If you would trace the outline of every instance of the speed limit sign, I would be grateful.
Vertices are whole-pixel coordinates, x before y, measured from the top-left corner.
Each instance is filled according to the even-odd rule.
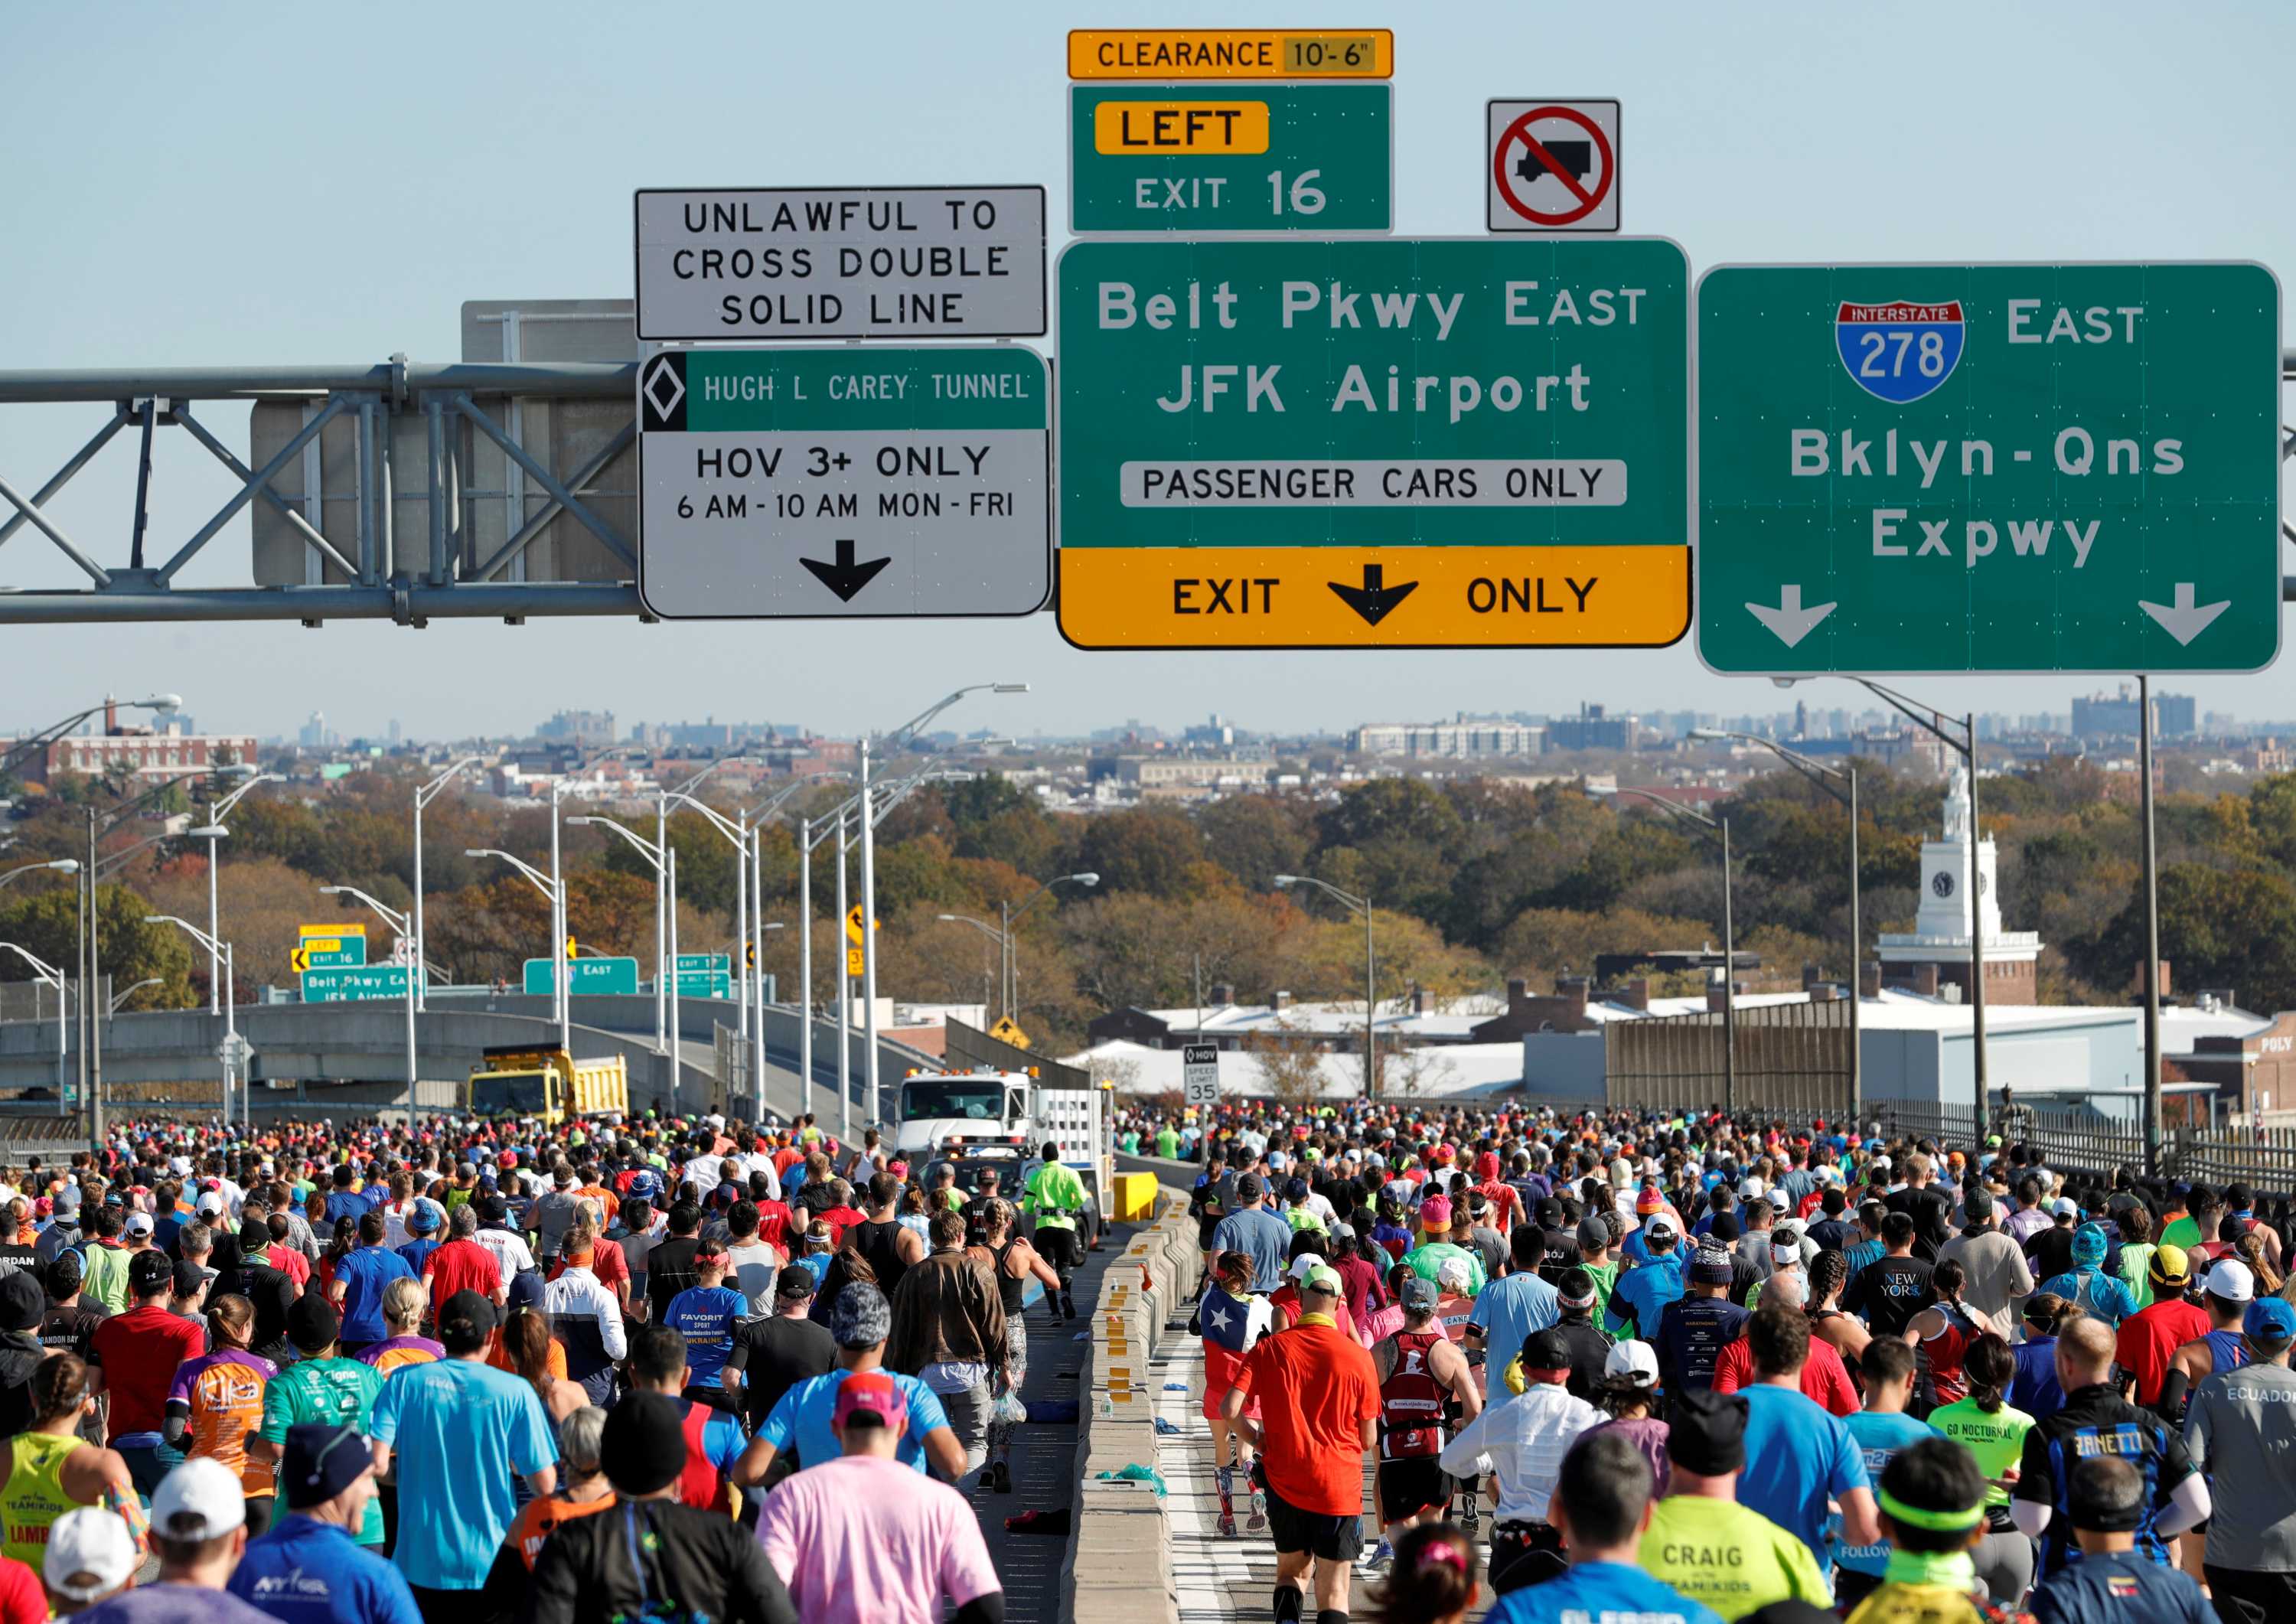
[[[1185,1103],[1192,1105],[1217,1104],[1220,1097],[1217,1046],[1212,1044],[1189,1044],[1183,1046],[1183,1076]]]

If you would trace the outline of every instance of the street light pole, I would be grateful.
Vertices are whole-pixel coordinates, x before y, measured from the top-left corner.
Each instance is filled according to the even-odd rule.
[[[1017,1004],[1017,939],[1014,928],[1030,908],[1061,885],[1073,883],[1087,888],[1097,887],[1101,877],[1097,872],[1086,871],[1055,877],[1042,883],[1016,906],[1001,902],[1003,926],[999,939],[1002,951],[1004,1010],[1005,1019],[1013,1019]],[[957,916],[941,915],[945,919]]]
[[[554,978],[564,988],[565,943],[560,926],[562,917],[563,887],[554,870],[548,875],[509,852],[496,849],[466,849],[465,857],[497,857],[508,864],[543,893],[550,906],[553,956],[557,966]],[[559,1026],[561,1047],[570,1054],[570,1002],[562,998],[554,1002],[554,1013]],[[557,819],[553,816],[554,849],[556,843]]]
[[[851,997],[849,957],[837,966],[838,1007],[838,1087],[841,1142],[851,1137],[850,1042]],[[840,926],[849,915],[847,877],[849,843],[846,815],[840,811],[837,824],[837,868],[836,908]],[[865,939],[869,921],[865,908]]]
[[[1377,1098],[1375,1043],[1375,963],[1373,936],[1373,906],[1368,897],[1358,897],[1313,876],[1282,874],[1274,876],[1274,883],[1282,890],[1307,884],[1324,890],[1362,916],[1365,930],[1365,1002],[1364,1029],[1364,1095],[1367,1104]]]
[[[341,885],[322,885],[321,893],[332,896],[348,895],[365,904],[390,926],[407,956],[405,1005],[406,1029],[406,1113],[409,1133],[414,1131],[417,1112],[418,1051],[417,1046],[417,984],[421,978],[421,960],[414,949],[414,939],[409,915],[399,913],[357,888]]]
[[[15,943],[0,941],[0,946],[15,953],[28,964],[34,972],[37,985],[53,986],[58,994],[58,1005],[56,1020],[56,1084],[60,1115],[64,1114],[69,1092],[65,1076],[67,1055],[66,1008],[68,1002],[68,980],[61,968],[48,964]]]
[[[226,797],[210,802],[206,827],[190,832],[193,837],[206,839],[210,849],[208,867],[209,917],[208,929],[210,938],[218,938],[217,874],[219,865],[219,841],[226,833],[220,821],[234,809],[241,799],[265,782],[285,782],[282,775],[258,773],[248,779]],[[210,953],[210,1013],[219,1013],[219,993],[214,982],[219,968],[216,956]]]
[[[1723,990],[1724,1104],[1726,1112],[1734,1114],[1737,1103],[1735,1026],[1734,879],[1727,816],[1710,816],[1646,790],[1621,786],[1614,794],[1637,798],[1677,818],[1719,834],[1725,885],[1723,925],[1725,937]]]
[[[481,764],[482,758],[472,756],[455,759],[437,777],[415,790],[413,806],[414,885],[413,929],[416,966],[427,964],[427,937],[424,927],[424,875],[422,820],[426,808],[463,769]],[[417,1009],[427,1009],[427,987],[417,994]]]
[[[1966,769],[1969,833],[1965,890],[1970,919],[1970,972],[1973,1052],[1973,1150],[1981,1155],[1988,1132],[1989,1080],[1984,1002],[1983,912],[1980,823],[1979,817],[1979,767],[1973,711],[1960,720],[1961,736],[1957,738],[1942,726],[1943,713],[1931,709],[1925,714],[1918,703],[1866,677],[1855,677],[1858,683],[1962,756]]]
[[[221,1052],[221,1099],[223,1121],[227,1127],[232,1120],[231,1109],[237,1049],[232,944],[226,941],[218,942],[188,922],[173,915],[145,915],[144,923],[173,923],[193,939],[196,944],[214,949],[221,959],[226,985],[223,1012],[226,1024],[226,1035]],[[242,1088],[242,1121],[251,1127],[251,1101]]]
[[[1697,728],[1689,736],[1707,740],[1736,740],[1768,750],[1848,808],[1849,833],[1849,1117],[1854,1123],[1862,1112],[1862,954],[1860,819],[1858,776],[1855,765],[1831,767],[1759,734],[1728,730]],[[1835,778],[1846,782],[1846,793],[1834,784]]]

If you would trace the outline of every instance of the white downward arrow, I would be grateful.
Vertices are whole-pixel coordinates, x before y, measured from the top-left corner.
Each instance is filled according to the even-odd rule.
[[[2179,581],[2175,587],[2173,606],[2164,606],[2140,599],[2138,605],[2182,645],[2188,645],[2229,606],[2229,600],[2199,606],[2195,603],[2195,584]]]
[[[1838,606],[1831,602],[1805,609],[1801,602],[1802,587],[1792,584],[1782,586],[1781,606],[1775,608],[1750,602],[1743,605],[1791,649],[1796,645]]]

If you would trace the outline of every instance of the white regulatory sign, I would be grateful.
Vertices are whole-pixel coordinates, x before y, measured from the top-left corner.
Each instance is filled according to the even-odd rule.
[[[643,365],[639,376],[639,586],[648,612],[664,619],[1021,615],[1036,611],[1049,594],[1049,377],[1043,357],[1018,344],[925,347],[707,348],[662,352]]]
[[[1491,232],[1618,232],[1621,225],[1620,166],[1622,145],[1622,103],[1607,98],[1491,100],[1487,105],[1487,133],[1482,161],[1487,200],[1487,226]]]
[[[1218,1046],[1210,1044],[1189,1044],[1183,1046],[1183,1076],[1185,1103],[1193,1105],[1217,1104],[1220,1098]]]
[[[716,191],[641,190],[635,194],[636,336],[653,342],[829,338],[987,338],[1042,335],[1046,332],[1045,187],[1021,185],[965,187],[775,188]]]

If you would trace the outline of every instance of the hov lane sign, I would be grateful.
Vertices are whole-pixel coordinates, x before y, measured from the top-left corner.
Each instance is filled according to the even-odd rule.
[[[1049,378],[1043,357],[1021,347],[667,350],[639,372],[640,591],[649,612],[664,619],[1023,615],[1041,606],[1050,587]]]
[[[1218,1104],[1220,1095],[1217,1045],[1211,1044],[1187,1044],[1183,1046],[1183,1074],[1185,1103],[1191,1105]]]
[[[1734,674],[2248,671],[2271,663],[2280,639],[2280,295],[2270,270],[2245,263],[1716,267],[1698,283],[1698,652],[1711,668]]]
[[[1487,225],[1492,232],[1615,232],[1620,229],[1620,171],[1622,109],[1618,100],[1493,100],[1488,103],[1484,166],[1487,187]]]

